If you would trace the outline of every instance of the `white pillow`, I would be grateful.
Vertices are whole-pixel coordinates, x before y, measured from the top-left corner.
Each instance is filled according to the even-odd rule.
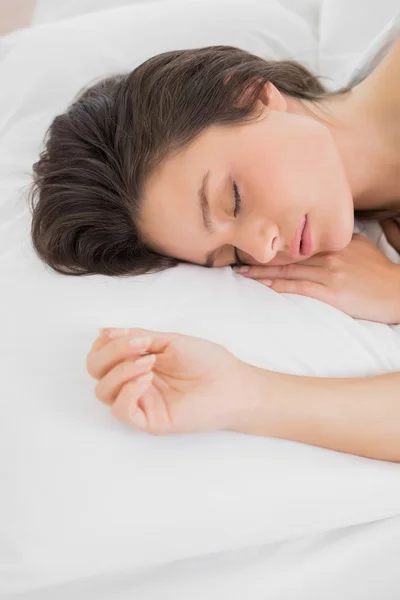
[[[230,268],[212,270],[186,265],[155,275],[129,279],[60,276],[46,269],[33,253],[29,238],[30,215],[25,201],[32,163],[36,160],[46,126],[88,80],[131,67],[153,54],[167,49],[231,43],[271,57],[304,56],[315,42],[304,21],[275,2],[222,2],[178,3],[134,6],[38,27],[8,39],[0,69],[0,210],[1,346],[2,416],[0,420],[0,469],[3,486],[0,501],[0,595],[20,592],[118,570],[139,568],[192,556],[245,547],[388,517],[400,513],[400,466],[289,441],[222,432],[156,438],[140,433],[111,417],[110,410],[94,397],[95,382],[86,372],[85,359],[100,326],[130,326],[179,331],[219,341],[245,360],[269,369],[307,375],[350,376],[382,373],[400,369],[400,339],[396,328],[352,319],[343,313],[314,299],[277,293],[235,274]]]
[[[65,0],[61,3],[53,0],[36,0],[32,23],[34,25],[84,14],[118,6],[131,5],[133,4],[154,2],[156,0]],[[320,3],[324,0],[277,0],[292,12],[296,13],[313,25],[316,33],[318,24],[318,14]]]
[[[54,2],[54,0],[36,0],[32,21],[32,25],[39,25],[44,23],[77,16],[105,9],[112,8],[148,2],[146,3],[157,1],[155,0],[64,0],[61,2]]]
[[[383,29],[370,43],[361,57],[357,56],[358,60],[354,60],[342,70],[339,76],[346,84],[352,87],[356,85],[367,77],[380,63],[391,49],[395,42],[400,36],[400,11]]]
[[[330,78],[323,81],[326,87],[331,90],[347,83],[346,75],[360,64],[374,38],[385,34],[384,30],[399,11],[399,0],[379,0],[379,2],[370,2],[363,0],[321,0],[320,9],[318,73]]]

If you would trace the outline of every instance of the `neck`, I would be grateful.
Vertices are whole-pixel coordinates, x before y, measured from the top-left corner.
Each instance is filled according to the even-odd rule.
[[[330,97],[316,103],[287,97],[289,111],[318,119],[329,129],[341,156],[352,193],[355,210],[368,210],[398,207],[400,202],[400,140],[396,144],[390,136],[390,130],[380,112],[376,108],[371,108],[367,102],[368,96],[364,87],[360,84],[350,91],[342,95]]]

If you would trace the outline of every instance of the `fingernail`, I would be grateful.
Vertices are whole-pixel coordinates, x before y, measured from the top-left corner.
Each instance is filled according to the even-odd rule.
[[[250,269],[250,267],[248,266],[241,266],[239,267],[235,267],[234,270],[239,273],[245,273],[249,271]]]
[[[146,366],[150,365],[154,363],[156,359],[156,355],[154,354],[148,354],[144,356],[135,361],[137,366]]]
[[[130,405],[129,410],[129,417],[133,424],[139,428],[144,429],[147,427],[147,420],[142,410],[137,407],[136,401],[135,401]]]
[[[137,384],[139,388],[146,387],[150,383],[154,376],[154,374],[151,370],[150,372],[144,375],[142,375],[136,379],[136,384]]]
[[[151,338],[149,337],[140,338],[136,337],[129,340],[129,344],[131,347],[138,348],[144,348],[148,346],[151,342]]]
[[[128,329],[130,328],[119,328],[117,329],[111,329],[108,334],[109,337],[111,338],[115,338],[122,337],[128,334],[130,330]]]

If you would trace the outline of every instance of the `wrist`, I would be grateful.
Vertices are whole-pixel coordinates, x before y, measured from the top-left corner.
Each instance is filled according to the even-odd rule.
[[[328,384],[334,402],[341,379],[333,378],[329,379],[320,377],[301,376],[271,371],[248,364],[247,387],[249,393],[242,404],[241,411],[237,412],[234,430],[239,432],[269,437],[273,437],[303,442],[313,438],[321,429],[322,424],[329,421],[332,415],[332,405],[320,400],[326,393],[326,388]]]
[[[230,430],[238,432],[271,437],[281,437],[285,429],[285,423],[287,404],[296,392],[293,377],[287,374],[271,371],[242,362],[241,367],[241,389],[239,402],[235,403],[235,410],[232,416]]]

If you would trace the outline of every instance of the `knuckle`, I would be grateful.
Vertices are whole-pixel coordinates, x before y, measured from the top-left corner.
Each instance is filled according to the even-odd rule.
[[[325,262],[327,267],[332,271],[336,271],[340,268],[342,261],[340,257],[336,254],[330,254],[325,257]]]
[[[154,426],[152,427],[147,429],[147,433],[155,437],[159,437],[163,436],[163,432],[159,429],[154,427]]]
[[[120,413],[116,405],[116,402],[113,402],[111,406],[111,412],[112,416],[118,419],[120,419]]]
[[[104,389],[104,386],[101,379],[96,385],[94,390],[95,392],[96,397],[101,401],[104,402],[106,402],[106,397]]]
[[[292,264],[288,264],[290,265],[282,265],[280,268],[280,272],[283,276],[284,277],[290,277],[293,273],[294,269]]]
[[[122,361],[117,367],[117,373],[119,378],[123,379],[127,379],[135,375],[136,371],[136,367],[135,362],[131,361]]]
[[[309,282],[305,281],[297,281],[294,286],[295,290],[300,293],[305,294],[306,294],[309,292],[310,288]]]
[[[92,352],[89,352],[86,359],[86,367],[87,371],[91,376],[96,377],[96,371],[94,357]]]
[[[121,418],[121,410],[120,403],[126,400],[127,401],[130,399],[134,400],[136,396],[135,393],[136,388],[134,382],[129,382],[122,385],[117,394],[111,406],[111,411],[112,415],[116,418]],[[129,418],[130,415],[125,415]]]
[[[300,280],[295,282],[295,287],[296,293],[297,293],[311,297],[313,297],[313,296],[315,292],[315,286],[314,282],[309,281],[305,280]]]
[[[331,288],[335,290],[339,290],[344,288],[347,280],[346,275],[343,271],[339,271],[332,272],[330,279],[330,284]]]
[[[171,431],[165,426],[163,426],[159,424],[158,425],[153,423],[148,427],[147,432],[156,437],[160,437],[168,435],[172,434],[171,433]]]
[[[108,377],[105,381],[106,374],[99,380],[95,387],[95,394],[98,399],[108,404],[113,402],[115,400],[110,393],[111,388],[115,390],[116,386],[123,386],[118,388],[119,392],[123,389],[124,383],[135,375],[135,363],[126,361],[116,366],[112,374],[113,382]]]

